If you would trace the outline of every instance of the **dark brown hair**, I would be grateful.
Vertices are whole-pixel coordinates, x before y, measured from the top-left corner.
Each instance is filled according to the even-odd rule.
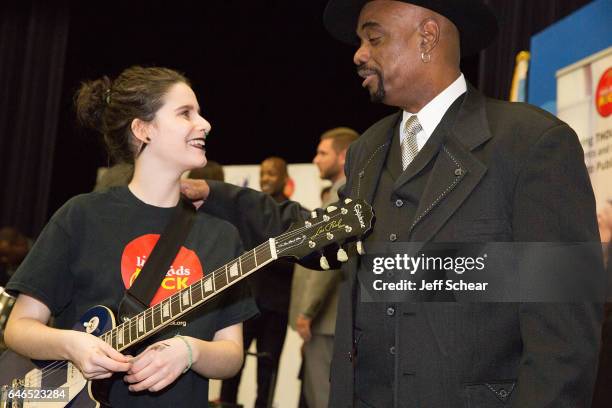
[[[146,122],[151,122],[163,104],[163,98],[171,87],[177,83],[184,83],[189,85],[189,81],[180,73],[171,69],[160,67],[146,67],[134,66],[124,70],[114,81],[105,76],[96,80],[83,82],[75,95],[75,104],[78,121],[84,126],[97,131],[104,135],[104,140],[110,155],[118,162],[133,163],[137,152],[133,134],[131,128],[132,121],[137,118]]]

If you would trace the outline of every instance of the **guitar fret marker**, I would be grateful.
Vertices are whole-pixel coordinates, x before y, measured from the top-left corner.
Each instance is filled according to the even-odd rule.
[[[213,291],[212,279],[210,278],[208,278],[204,283],[204,288],[205,292],[209,292]]]
[[[144,332],[144,321],[143,317],[139,315],[138,318],[138,331],[140,332]]]
[[[169,305],[167,302],[163,304],[163,309],[162,313],[163,317],[167,317],[170,316]]]
[[[238,262],[234,263],[229,267],[229,276],[233,278],[239,275],[238,264]]]
[[[190,292],[186,291],[182,294],[183,305],[189,305],[190,303],[189,297],[189,293]]]

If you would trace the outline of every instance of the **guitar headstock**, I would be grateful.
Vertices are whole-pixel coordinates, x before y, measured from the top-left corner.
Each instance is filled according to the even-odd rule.
[[[373,212],[371,206],[361,199],[357,200],[345,199],[332,204],[325,209],[312,212],[310,218],[302,222],[295,224],[283,234],[275,238],[276,251],[279,257],[290,256],[301,258],[315,251],[320,250],[334,243],[340,244],[352,238],[360,237],[370,230],[373,218]]]

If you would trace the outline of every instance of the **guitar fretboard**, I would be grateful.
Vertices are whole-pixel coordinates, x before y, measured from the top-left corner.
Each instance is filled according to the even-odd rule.
[[[120,351],[140,341],[163,328],[178,318],[184,315],[235,282],[244,278],[277,258],[274,238],[249,251],[178,292],[172,295],[155,305],[134,316],[127,321],[101,335],[100,338],[115,349]]]

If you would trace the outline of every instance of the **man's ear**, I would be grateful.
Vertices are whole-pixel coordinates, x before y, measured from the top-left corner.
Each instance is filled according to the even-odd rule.
[[[151,140],[150,136],[149,136],[151,124],[142,120],[138,118],[134,118],[131,124],[131,129],[132,133],[137,140],[143,143],[149,143]]]
[[[440,37],[440,33],[441,31],[440,26],[435,19],[430,17],[422,21],[419,27],[419,32],[421,40],[420,43],[420,49],[421,53],[426,54],[430,54],[438,44]]]
[[[344,168],[345,164],[347,151],[349,149],[343,149],[338,155],[338,161],[342,168]]]

